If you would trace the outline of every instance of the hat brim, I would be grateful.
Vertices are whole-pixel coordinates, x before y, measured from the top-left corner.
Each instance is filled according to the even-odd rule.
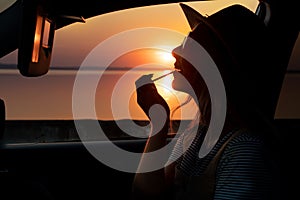
[[[210,20],[202,15],[197,11],[191,7],[183,3],[179,3],[179,4],[181,7],[192,31],[201,23],[208,27],[223,44],[230,54],[230,57],[231,55],[233,61],[236,62],[235,58],[234,58],[228,45],[222,36],[216,28],[211,24]],[[215,15],[213,15],[209,17],[211,18]]]
[[[181,3],[179,3],[180,6],[183,11],[188,22],[191,29],[192,30],[201,22],[206,22],[206,17],[205,17],[202,15],[200,13],[189,6],[185,4]]]
[[[184,13],[187,20],[192,31],[201,23],[206,25],[210,30],[214,32],[217,37],[223,42],[225,46],[227,46],[226,42],[223,39],[223,38],[217,30],[209,21],[207,17],[205,17],[199,13],[199,12],[187,5],[182,3],[179,3]]]

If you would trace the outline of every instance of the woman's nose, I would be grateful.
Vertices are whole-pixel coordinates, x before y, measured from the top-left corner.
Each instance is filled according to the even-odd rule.
[[[179,56],[179,52],[180,46],[177,47],[172,50],[172,54],[175,59],[177,59]]]

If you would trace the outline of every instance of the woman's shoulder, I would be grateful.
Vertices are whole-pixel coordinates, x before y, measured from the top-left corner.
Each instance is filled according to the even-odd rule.
[[[229,157],[233,155],[234,155],[236,159],[238,155],[242,157],[243,158],[257,156],[258,154],[262,154],[267,147],[266,144],[264,137],[261,135],[253,132],[249,130],[239,130],[240,133],[238,134],[229,141],[224,149],[224,157],[228,156]]]
[[[236,131],[237,132],[239,132],[236,136],[231,139],[231,141],[229,141],[228,145],[231,145],[243,143],[255,143],[259,144],[263,143],[264,139],[261,135],[252,131],[245,129],[241,129]],[[232,134],[234,134],[233,132]]]

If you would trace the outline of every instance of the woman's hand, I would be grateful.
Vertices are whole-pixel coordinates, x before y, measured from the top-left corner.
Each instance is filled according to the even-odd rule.
[[[151,121],[151,116],[156,116],[156,114],[155,113],[151,113],[153,115],[150,115],[150,111],[149,113],[151,107],[155,105],[160,105],[165,111],[167,115],[166,117],[169,118],[170,112],[169,106],[166,102],[158,92],[156,87],[152,80],[151,79],[153,75],[154,74],[150,74],[148,75],[144,75],[137,79],[135,83],[136,87],[137,97],[137,102],[138,104],[142,109]]]

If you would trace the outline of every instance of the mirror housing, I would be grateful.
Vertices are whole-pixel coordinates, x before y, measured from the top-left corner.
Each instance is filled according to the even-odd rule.
[[[23,1],[22,10],[22,21],[21,25],[19,42],[18,61],[18,68],[20,72],[23,76],[30,77],[34,77],[41,76],[47,73],[49,69],[50,65],[53,43],[55,28],[55,22],[53,17],[52,19],[47,11],[46,6],[42,5],[41,1],[34,0],[32,1]]]
[[[5,103],[1,98],[0,101],[0,141],[2,141],[5,129],[5,120],[6,116],[5,111]]]

